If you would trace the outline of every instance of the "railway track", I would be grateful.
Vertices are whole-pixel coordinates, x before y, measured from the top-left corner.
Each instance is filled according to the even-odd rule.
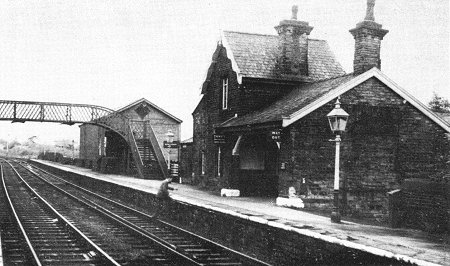
[[[21,176],[20,180],[16,179],[16,183],[11,185],[18,190],[27,190],[20,185],[26,184],[37,193],[33,195],[23,195],[20,198],[26,199],[27,203],[22,203],[25,205],[32,205],[36,197],[41,197],[47,201],[61,215],[61,219],[64,219],[80,232],[83,232],[85,238],[94,243],[106,254],[111,257],[113,262],[104,264],[103,262],[91,262],[90,265],[196,265],[181,254],[162,246],[154,241],[140,234],[110,217],[106,217],[93,208],[83,203],[52,188],[42,180],[37,178],[31,173],[17,163],[12,163],[17,171],[10,166],[10,171],[6,174],[9,176]],[[60,254],[63,254],[56,249],[60,246],[65,247],[69,246],[69,249],[78,250],[70,245],[73,240],[59,236],[57,245],[47,247],[47,250],[36,250],[37,257],[45,257],[47,253],[53,254],[55,259],[59,258],[59,262],[47,261],[36,265],[82,265],[82,263],[71,261],[70,258],[62,258]],[[51,218],[38,222],[44,227],[59,223],[59,218]],[[54,242],[50,235],[41,235],[42,241],[49,243]],[[97,257],[98,253],[81,251],[83,257],[90,256]]]
[[[17,167],[17,170],[31,186],[36,187],[36,190],[41,191],[38,187],[44,187],[44,181],[51,185],[66,197],[79,200],[80,204],[91,207],[126,227],[131,228],[136,236],[144,237],[157,246],[181,257],[180,261],[173,261],[171,265],[227,265],[231,266],[240,265],[268,265],[268,264],[227,248],[223,246],[160,220],[154,218],[146,214],[100,195],[87,190],[58,177],[48,172],[37,167],[21,163],[21,167]],[[109,225],[105,227],[114,236],[124,234],[119,230]],[[78,227],[83,227],[83,222],[78,222],[74,219],[72,222]],[[42,188],[42,193],[46,194],[51,192],[47,192]],[[143,248],[143,245],[138,246],[134,248]],[[120,264],[125,261],[118,260]],[[44,197],[51,197],[51,195],[47,195]]]
[[[1,166],[2,192],[2,204],[5,209],[3,209],[2,225],[9,226],[2,232],[3,242],[8,245],[3,251],[4,261],[8,265],[118,265],[116,262],[78,230],[68,221],[49,205],[44,199],[40,197],[22,181],[11,166],[3,162]]]

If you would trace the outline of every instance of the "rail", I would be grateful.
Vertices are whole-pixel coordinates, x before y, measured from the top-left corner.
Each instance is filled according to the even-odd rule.
[[[144,163],[139,153],[137,145],[131,130],[129,119],[123,115],[111,109],[105,107],[94,105],[48,102],[20,101],[4,100],[0,100],[0,120],[24,123],[28,121],[41,122],[50,122],[71,125],[78,123],[94,124],[111,130],[123,137],[129,146],[138,172],[139,177],[144,178]],[[164,178],[168,176],[166,163],[159,145],[155,137],[150,139],[151,144],[155,152],[161,173]]]
[[[66,190],[68,185],[85,194],[84,199],[87,200],[87,195],[99,199],[102,204],[93,203],[96,208],[100,210],[120,210],[120,216],[111,211],[112,216],[117,217],[125,223],[131,226],[143,234],[149,236],[159,242],[164,246],[176,251],[191,259],[191,262],[202,265],[208,265],[208,261],[197,255],[192,255],[197,251],[188,251],[193,247],[188,247],[191,240],[195,245],[199,245],[193,249],[208,250],[206,249],[215,250],[216,255],[210,255],[212,260],[214,258],[225,264],[225,259],[230,259],[226,265],[260,265],[269,266],[269,264],[251,257],[242,253],[205,238],[164,221],[158,219],[154,217],[116,201],[82,187],[60,177],[32,164],[33,170],[29,168],[25,168],[36,175],[44,173],[46,181],[51,184],[49,177],[57,180],[56,184],[64,183]],[[155,231],[160,230],[167,232],[165,234],[170,235],[167,240],[159,233],[147,231],[151,224],[156,229],[151,229]],[[168,240],[174,238],[175,234],[179,240]],[[128,218],[126,219],[119,217],[123,215]],[[231,261],[237,259],[233,262]]]

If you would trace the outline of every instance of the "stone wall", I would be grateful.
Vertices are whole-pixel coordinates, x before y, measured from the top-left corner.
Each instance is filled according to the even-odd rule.
[[[341,201],[344,213],[355,217],[372,218],[380,222],[386,222],[388,217],[388,203],[387,192],[399,188],[404,179],[417,177],[426,178],[445,171],[450,152],[450,144],[443,129],[376,79],[372,78],[341,96],[342,108],[350,114],[346,132],[342,134],[340,176]],[[335,98],[333,100],[309,114],[288,128],[282,139],[281,158],[287,168],[280,173],[280,196],[285,196],[289,187],[294,186],[305,198],[305,206],[330,210],[334,177],[335,144],[327,140],[334,138],[327,123],[326,114],[334,108]]]
[[[450,184],[439,182],[431,182],[430,180],[418,179],[406,179],[403,183],[399,191],[397,196],[390,199],[390,205],[391,225],[394,227],[403,227],[419,229],[425,231],[435,233],[450,232]]]
[[[256,110],[268,105],[292,89],[292,85],[288,84],[265,83],[244,79],[243,84],[239,85],[237,81],[236,73],[232,71],[231,61],[226,57],[226,48],[218,46],[218,57],[214,65],[214,69],[210,77],[207,89],[202,99],[193,114],[194,126],[194,149],[193,154],[194,183],[213,188],[220,188],[226,185],[227,181],[218,177],[217,161],[218,147],[213,141],[214,130],[213,126],[219,124],[236,115],[240,116]],[[228,108],[222,111],[222,79],[228,78]],[[205,175],[201,171],[201,153],[204,152],[206,161],[205,166]]]
[[[275,265],[329,265],[339,263],[343,265],[412,265],[408,263],[397,261],[396,259],[378,256],[359,250],[330,242],[291,230],[270,226],[266,224],[238,217],[175,200],[161,202],[152,194],[94,179],[46,166],[40,165],[54,173],[63,175],[72,181],[100,192],[114,195],[117,200],[122,200],[135,205],[143,211],[150,214],[161,208],[166,211],[160,213],[160,218],[185,229],[222,244],[230,248]]]
[[[342,106],[350,115],[347,131],[342,135],[341,156],[341,180],[340,184],[343,209],[344,214],[364,218],[373,218],[380,222],[386,222],[388,217],[388,203],[387,192],[398,188],[405,178],[429,178],[444,172],[450,153],[450,143],[442,128],[377,79],[371,78],[345,93],[341,97]],[[289,90],[289,85],[272,85],[244,80],[242,85],[238,86],[235,73],[231,70],[231,64],[222,48],[210,79],[208,88],[194,114],[194,183],[211,188],[220,188],[228,186],[232,181],[234,159],[230,154],[236,136],[228,140],[222,151],[222,177],[217,177],[217,145],[213,143],[214,126],[237,114],[242,115],[268,105]],[[334,99],[283,130],[279,158],[279,196],[287,196],[290,187],[294,187],[297,193],[306,198],[306,205],[315,208],[330,209],[333,188],[335,145],[327,140],[334,138],[329,128],[326,116],[334,107]],[[229,110],[221,111],[221,78],[229,77]],[[201,173],[201,152],[205,155],[205,174]]]

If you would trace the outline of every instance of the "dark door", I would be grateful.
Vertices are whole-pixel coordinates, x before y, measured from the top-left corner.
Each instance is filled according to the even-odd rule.
[[[265,135],[249,135],[244,138],[239,149],[239,180],[238,185],[242,196],[253,196],[274,197],[278,195],[278,176],[277,172],[278,158],[278,148],[275,142],[268,141]]]

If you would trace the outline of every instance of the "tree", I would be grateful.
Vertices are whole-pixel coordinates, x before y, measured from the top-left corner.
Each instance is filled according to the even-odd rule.
[[[435,92],[433,92],[433,97],[428,104],[429,108],[433,111],[435,112],[439,112],[450,113],[450,102],[446,99],[440,96]]]

